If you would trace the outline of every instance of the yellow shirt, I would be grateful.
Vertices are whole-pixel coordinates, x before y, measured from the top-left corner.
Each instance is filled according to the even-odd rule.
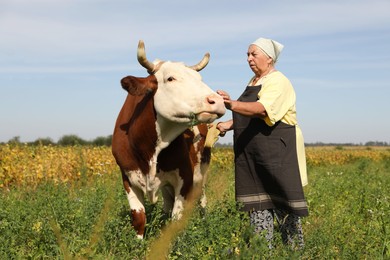
[[[296,140],[298,161],[302,184],[304,186],[308,184],[304,143],[303,135],[297,121],[296,112],[296,95],[293,87],[288,78],[284,76],[281,72],[275,71],[263,77],[253,85],[262,85],[260,92],[258,94],[259,102],[264,106],[268,116],[264,119],[267,125],[272,126],[277,122],[280,121],[289,125],[294,125],[296,128]]]

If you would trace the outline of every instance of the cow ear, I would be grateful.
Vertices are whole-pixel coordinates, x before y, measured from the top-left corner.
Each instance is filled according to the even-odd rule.
[[[131,95],[137,96],[154,93],[157,88],[157,82],[154,80],[150,80],[150,76],[146,78],[139,78],[131,76],[127,76],[121,80],[121,84],[123,89],[124,89]]]
[[[130,93],[131,92],[135,92],[135,89],[138,84],[136,78],[132,76],[127,76],[121,80],[121,84],[123,89]]]

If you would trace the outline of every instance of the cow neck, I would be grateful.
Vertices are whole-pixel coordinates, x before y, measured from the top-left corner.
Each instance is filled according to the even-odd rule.
[[[125,171],[134,170],[138,169],[145,174],[150,171],[150,162],[153,156],[156,152],[155,147],[157,138],[157,134],[154,130],[155,126],[155,117],[152,99],[144,99],[140,96],[128,95],[122,108],[118,116],[113,138],[113,152],[117,161]],[[150,131],[145,131],[145,129],[150,129]]]
[[[161,150],[165,148],[175,139],[187,129],[189,127],[185,124],[180,124],[169,121],[162,117],[158,115],[157,116],[156,124],[157,140],[156,151],[158,151],[157,155]]]
[[[154,195],[153,183],[155,183],[155,179],[157,172],[157,158],[161,151],[169,146],[173,140],[175,140],[180,134],[184,132],[187,127],[186,125],[173,123],[169,121],[158,115],[157,114],[156,124],[156,128],[157,138],[154,155],[150,158],[149,165],[149,173],[146,178],[146,188],[148,195],[152,200],[155,198]]]

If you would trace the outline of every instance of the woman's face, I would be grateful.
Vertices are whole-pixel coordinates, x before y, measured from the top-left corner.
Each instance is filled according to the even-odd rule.
[[[250,45],[248,49],[247,57],[247,61],[251,69],[256,75],[260,76],[264,73],[268,72],[270,68],[272,65],[272,58],[268,57],[260,48],[255,45]]]

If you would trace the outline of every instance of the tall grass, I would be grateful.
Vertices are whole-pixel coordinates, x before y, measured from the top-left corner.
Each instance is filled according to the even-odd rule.
[[[375,156],[352,157],[345,155],[347,149],[334,149],[325,153],[332,153],[332,160],[350,158],[342,163],[309,163],[309,184],[305,189],[310,215],[302,220],[306,245],[303,251],[292,251],[284,246],[279,235],[275,234],[274,249],[269,251],[265,241],[253,234],[247,214],[239,211],[234,199],[234,183],[233,154],[230,149],[214,149],[212,156],[212,162],[207,187],[208,205],[204,213],[196,203],[183,229],[178,229],[171,240],[167,238],[169,250],[156,256],[161,259],[353,259],[390,259],[389,217],[390,213],[390,170],[389,151],[381,151],[380,159]],[[163,234],[172,221],[162,212],[161,201],[156,206],[146,202],[148,224],[144,241],[136,238],[135,233],[130,224],[131,219],[126,198],[122,186],[119,171],[111,170],[106,174],[93,174],[88,163],[84,156],[84,161],[75,172],[81,172],[80,176],[69,182],[61,182],[48,178],[31,187],[26,183],[9,187],[0,191],[0,259],[67,259],[71,258],[84,259],[151,259],[156,257],[149,250],[155,250],[154,244]],[[85,153],[77,149],[76,153],[81,157]]]
[[[390,168],[387,160],[375,163],[367,159],[359,159],[355,163],[339,166],[330,166],[314,167],[310,169],[311,175],[311,183],[306,193],[310,207],[311,215],[305,221],[305,226],[307,245],[305,252],[309,257],[317,257],[351,259],[388,259],[390,255],[390,236],[389,232],[390,214]]]

